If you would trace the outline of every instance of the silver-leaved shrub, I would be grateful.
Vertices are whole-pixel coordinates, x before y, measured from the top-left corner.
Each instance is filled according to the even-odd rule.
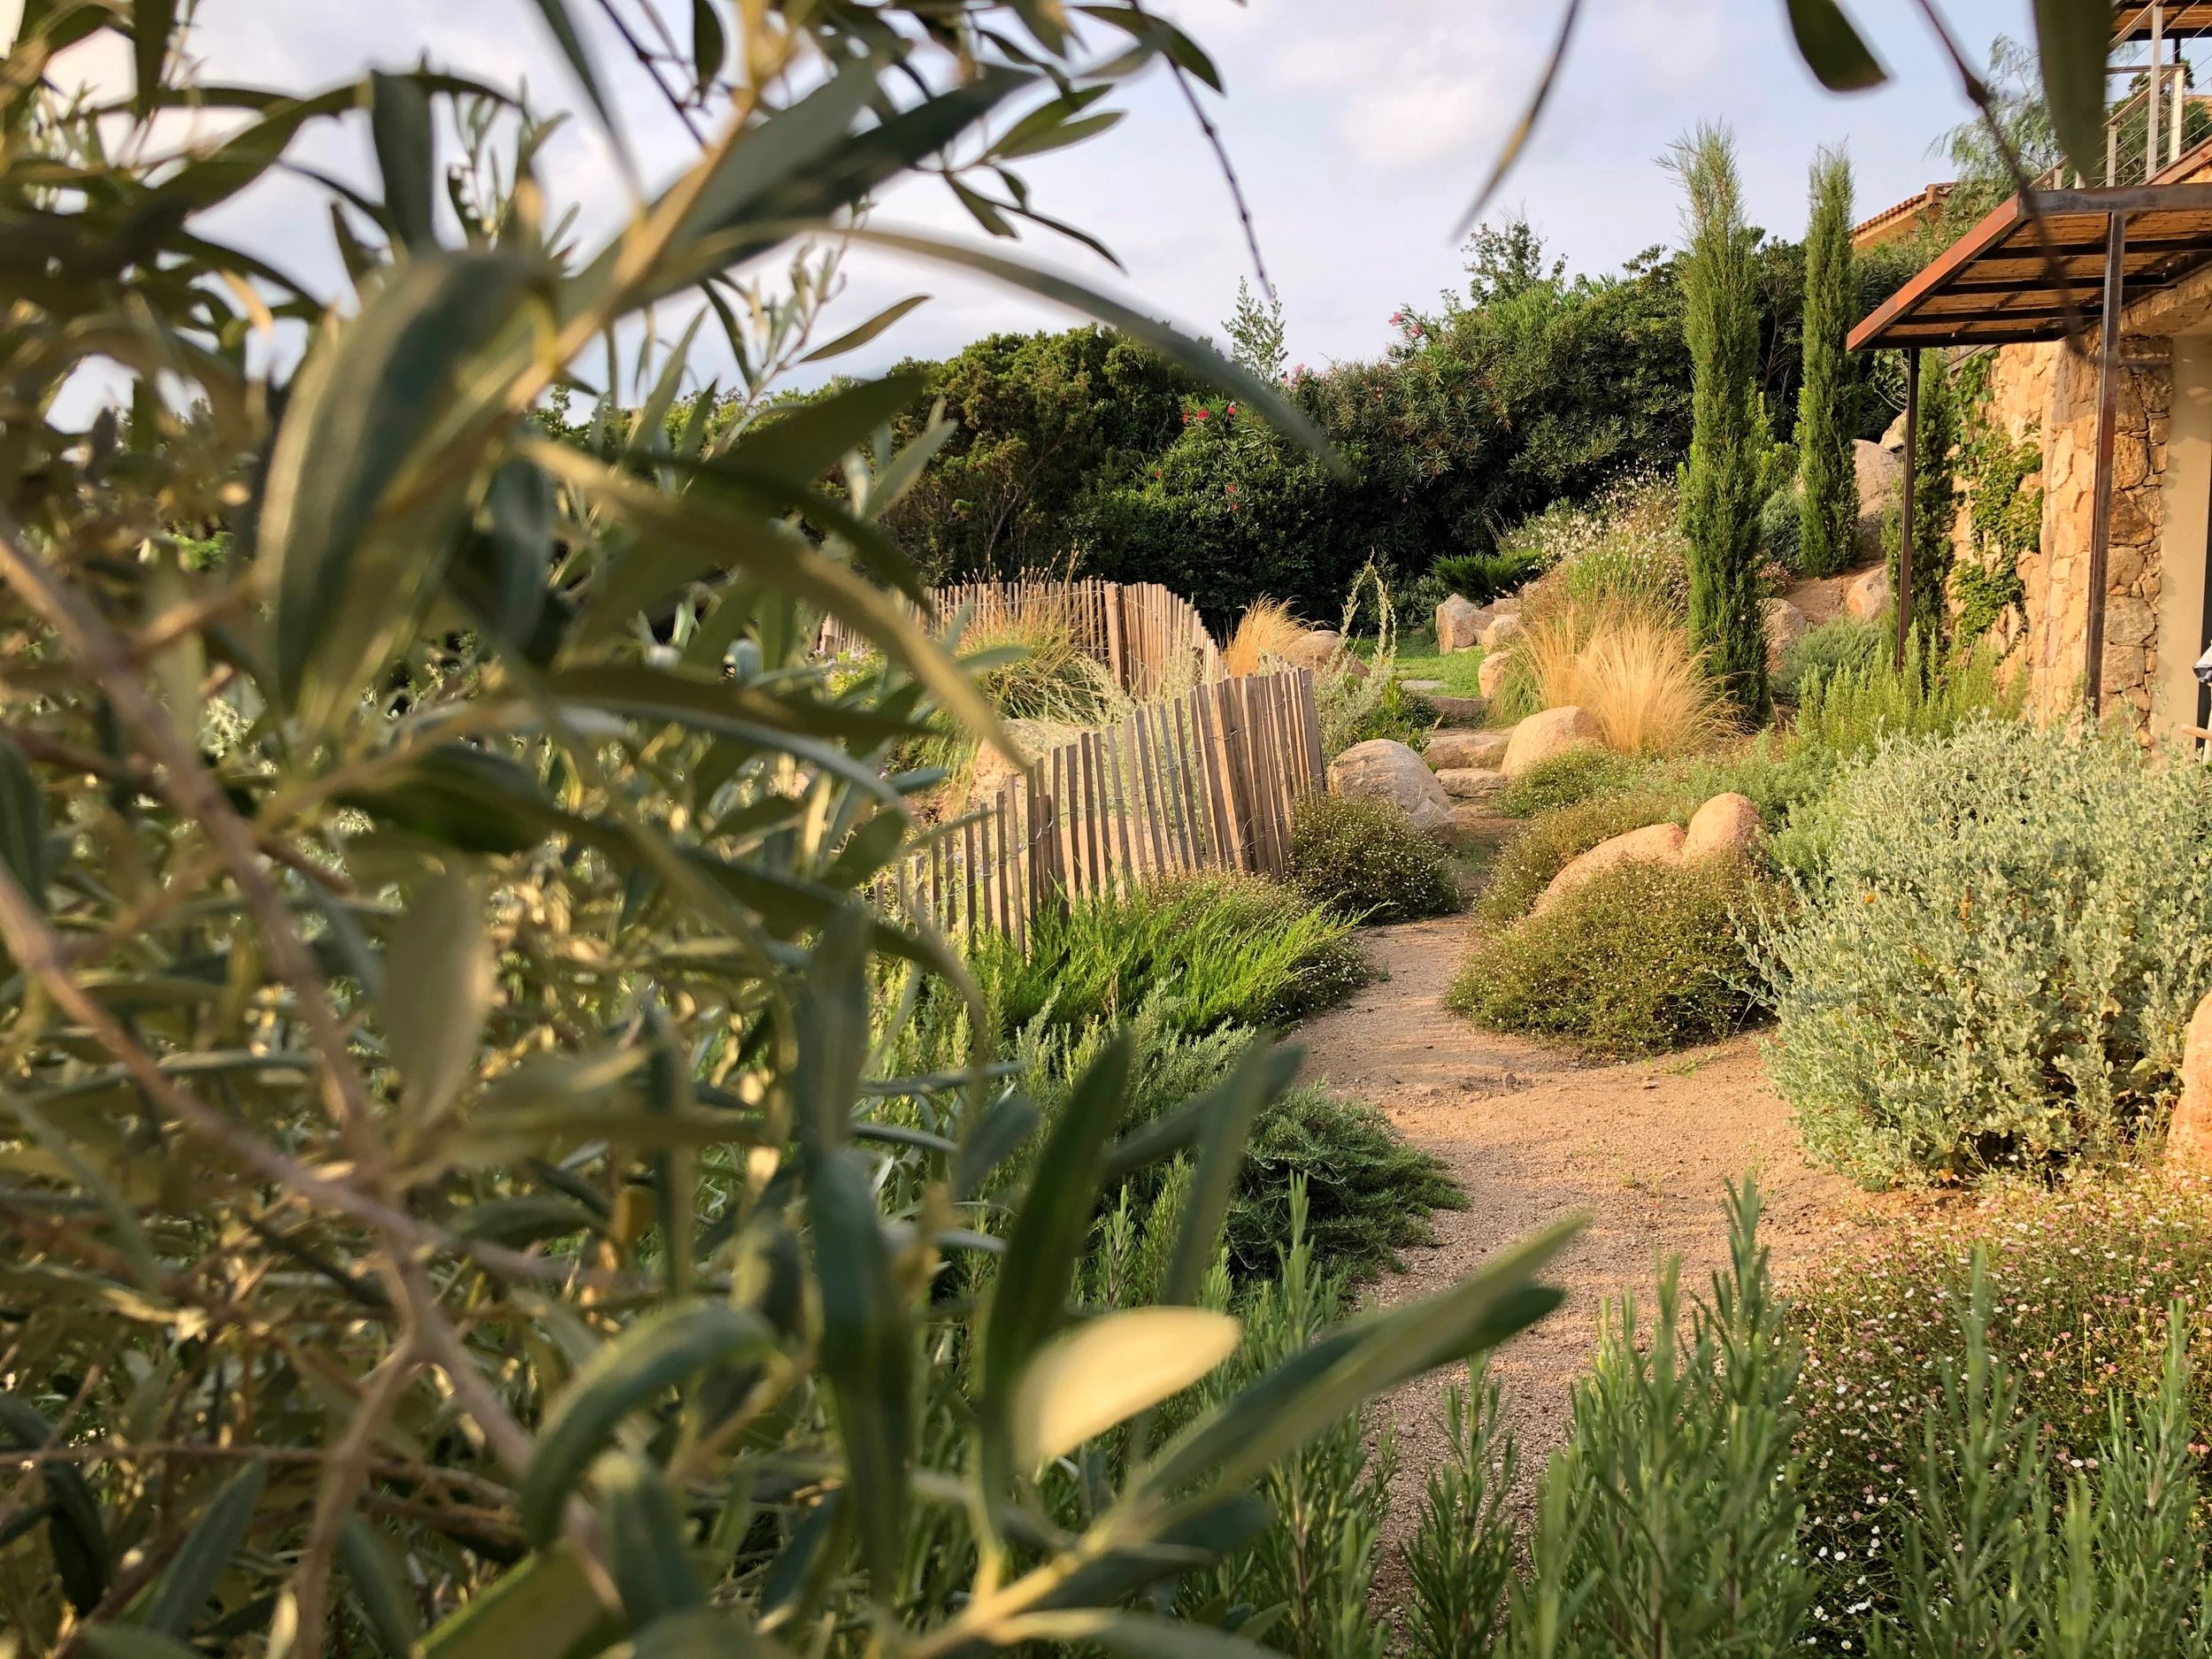
[[[1757,955],[1779,1020],[1769,1062],[1813,1153],[1867,1185],[2038,1166],[2114,1151],[2163,1122],[2177,1092],[2185,1026],[2197,998],[2212,987],[2212,772],[2170,757],[2146,757],[2124,738],[2058,732],[1978,717],[1950,734],[1893,741],[1841,779],[1820,813],[1821,863],[1793,879],[1798,902],[1768,932]]]

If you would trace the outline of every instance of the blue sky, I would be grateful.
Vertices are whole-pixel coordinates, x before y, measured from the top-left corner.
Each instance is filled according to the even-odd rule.
[[[1556,22],[1555,4],[1510,0],[1180,0],[1171,10],[1215,55],[1228,90],[1211,108],[1249,196],[1267,263],[1287,309],[1291,357],[1315,366],[1380,352],[1393,308],[1461,282],[1452,229],[1523,101]],[[1845,98],[1824,93],[1796,61],[1779,0],[1588,0],[1578,44],[1545,119],[1499,201],[1525,210],[1573,270],[1601,272],[1678,233],[1677,195],[1654,157],[1694,121],[1725,120],[1737,134],[1754,219],[1782,234],[1802,229],[1807,165],[1818,144],[1847,142],[1857,167],[1862,215],[1942,175],[1929,142],[1966,112],[1955,82],[1909,0],[1850,0],[1863,30],[1893,75],[1884,89]],[[1130,116],[1103,140],[1032,164],[1026,173],[1040,205],[1097,234],[1126,264],[1125,276],[1070,242],[1033,234],[1031,253],[1198,330],[1217,330],[1250,265],[1225,188],[1171,83],[1157,75],[1115,100]],[[204,0],[196,48],[211,78],[301,82],[431,60],[511,85],[526,79],[540,106],[582,108],[526,0]],[[941,355],[992,329],[1057,326],[1066,316],[986,288],[874,259],[855,259],[837,320],[854,323],[892,298],[921,289],[934,297],[877,345],[839,365],[864,372],[903,355]],[[229,211],[223,230],[313,282],[338,283],[323,214],[297,188],[276,187]],[[623,197],[609,148],[580,118],[549,151],[544,179],[553,196],[580,201],[588,224],[611,226]],[[618,74],[618,96],[648,176],[666,177],[688,142],[634,75]],[[1978,56],[1997,33],[2029,34],[2028,0],[1949,0],[1948,18]],[[896,190],[879,211],[882,222],[959,230],[965,217],[926,185]],[[367,176],[367,137],[357,129],[319,134],[313,158],[353,176]],[[86,61],[80,73],[120,76],[119,65]]]

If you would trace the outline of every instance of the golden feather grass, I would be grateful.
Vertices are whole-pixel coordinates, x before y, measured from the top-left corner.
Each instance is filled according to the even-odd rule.
[[[1291,644],[1308,631],[1306,625],[1295,618],[1284,602],[1263,598],[1246,610],[1222,654],[1223,673],[1231,678],[1244,678],[1261,672],[1269,659],[1283,657]]]
[[[1680,628],[1647,609],[1617,603],[1569,602],[1531,623],[1517,643],[1545,706],[1579,705],[1597,721],[1608,747],[1624,755],[1676,756],[1709,748],[1729,730],[1719,695]]]

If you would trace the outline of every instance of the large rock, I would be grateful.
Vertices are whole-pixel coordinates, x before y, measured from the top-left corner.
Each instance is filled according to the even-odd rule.
[[[1348,649],[1342,634],[1332,629],[1313,629],[1295,638],[1283,649],[1283,657],[1291,666],[1308,669],[1317,675],[1327,673],[1359,680],[1366,680],[1370,672],[1366,664]]]
[[[1906,421],[1904,414],[1901,411],[1885,430],[1879,442],[1879,448],[1901,456],[1904,447]]]
[[[1881,557],[1882,530],[1885,516],[1897,504],[1901,497],[1903,465],[1901,442],[1898,451],[1862,440],[1855,442],[1854,450],[1859,503],[1857,540],[1861,559]]]
[[[1844,608],[1848,616],[1872,622],[1891,608],[1893,597],[1890,580],[1886,569],[1876,569],[1866,572],[1853,581],[1845,591]]]
[[[1479,726],[1488,718],[1488,701],[1482,696],[1468,697],[1424,693],[1425,699],[1436,710],[1440,720],[1448,726]]]
[[[1502,772],[1494,769],[1475,767],[1439,769],[1435,775],[1447,794],[1455,801],[1472,801],[1486,803],[1494,800],[1505,788],[1507,780]]]
[[[1539,914],[1578,887],[1608,872],[1631,864],[1675,864],[1682,860],[1686,834],[1681,826],[1667,823],[1632,831],[1609,839],[1570,862],[1555,875],[1533,908]]]
[[[1422,832],[1442,840],[1449,836],[1453,825],[1451,800],[1421,757],[1407,745],[1386,738],[1361,742],[1342,752],[1328,767],[1331,790],[1352,797],[1386,799],[1405,810]]]
[[[2212,1171],[2212,995],[2199,1002],[2186,1029],[2181,1071],[2183,1089],[2170,1122],[2167,1141],[2168,1162],[2196,1171]]]
[[[1702,804],[1689,821],[1682,849],[1684,858],[1696,858],[1724,854],[1741,854],[1748,851],[1763,833],[1763,821],[1755,805],[1745,795],[1731,792],[1716,795]]]
[[[1492,619],[1483,631],[1479,641],[1488,651],[1499,651],[1510,645],[1520,636],[1525,629],[1518,611],[1499,612],[1494,611]]]
[[[1786,599],[1777,597],[1767,600],[1764,609],[1764,631],[1770,667],[1778,666],[1789,648],[1810,630],[1810,622],[1805,612]]]
[[[1500,765],[1510,738],[1507,733],[1442,729],[1430,734],[1424,755],[1429,764],[1439,771],[1472,767],[1495,769]]]
[[[1517,777],[1540,763],[1565,752],[1601,742],[1602,731],[1595,718],[1584,709],[1570,704],[1542,710],[1524,719],[1513,729],[1501,768],[1508,777]]]
[[[1463,596],[1454,595],[1437,606],[1435,621],[1439,652],[1444,654],[1473,648],[1479,644],[1481,634],[1492,619],[1492,614]]]
[[[1514,653],[1509,650],[1486,656],[1478,668],[1478,687],[1484,699],[1494,697],[1510,669]]]
[[[1333,629],[1311,629],[1299,635],[1284,647],[1282,654],[1285,661],[1294,666],[1318,672],[1343,648],[1343,636]]]

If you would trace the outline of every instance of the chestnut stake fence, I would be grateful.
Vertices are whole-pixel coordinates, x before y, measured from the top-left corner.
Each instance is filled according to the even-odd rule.
[[[1109,668],[1118,686],[1139,700],[1171,695],[1195,683],[1216,680],[1221,673],[1219,649],[1195,610],[1182,596],[1156,583],[1125,584],[1094,580],[1029,579],[1012,581],[964,583],[929,590],[937,617],[948,622],[965,610],[971,632],[992,628],[1010,617],[1048,611],[1060,614],[1087,652]],[[825,622],[816,642],[818,652],[832,656],[868,649],[865,641],[834,620]]]
[[[941,826],[921,847],[879,879],[878,902],[949,933],[983,928],[1000,931],[1025,949],[1033,918],[1069,899],[1123,889],[1169,874],[1235,870],[1280,878],[1287,871],[1292,820],[1298,802],[1326,787],[1313,674],[1303,668],[1201,684],[1179,697],[1143,704],[1125,720],[1053,749],[962,817]]]

